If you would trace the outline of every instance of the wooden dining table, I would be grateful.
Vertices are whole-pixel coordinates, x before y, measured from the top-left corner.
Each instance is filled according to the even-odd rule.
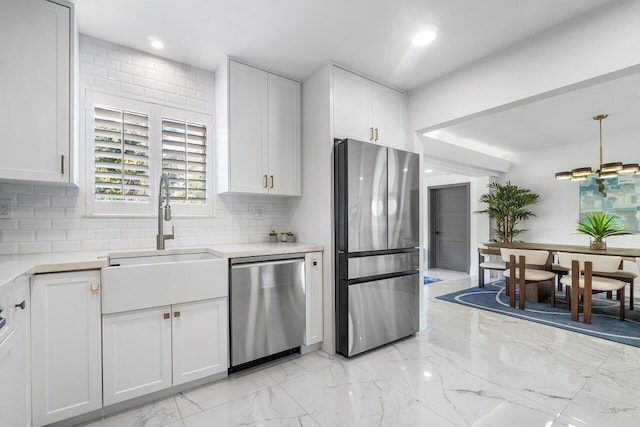
[[[620,256],[624,260],[635,262],[636,258],[640,258],[640,249],[632,248],[624,248],[608,247],[604,250],[598,249],[592,249],[588,246],[541,243],[535,243],[515,242],[511,243],[501,242],[490,242],[482,244],[487,248],[494,249],[496,255],[500,255],[500,248],[506,248],[536,250],[546,250],[552,253],[562,252],[599,255]],[[633,311],[634,291],[634,287],[633,280],[635,276],[627,272],[617,273],[609,275],[602,275],[602,277],[609,277],[627,282],[630,286],[630,297],[629,308]],[[619,268],[621,271],[623,266],[621,261]]]
[[[617,256],[621,256],[623,259],[635,262],[635,258],[640,256],[640,249],[632,248],[622,248],[608,247],[604,250],[592,249],[588,246],[541,243],[534,243],[516,242],[512,243],[498,242],[483,243],[484,245],[490,248],[496,248],[498,254],[500,248],[526,249],[537,250],[545,250],[553,252],[562,252],[588,254]]]

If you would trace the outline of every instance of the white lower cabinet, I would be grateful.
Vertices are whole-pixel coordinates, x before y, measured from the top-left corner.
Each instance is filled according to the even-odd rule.
[[[227,371],[227,298],[219,298],[132,311],[103,315],[103,354],[104,406],[120,402],[194,380]]]
[[[322,283],[323,273],[322,252],[314,252],[305,254],[306,312],[305,346],[321,342],[323,339],[323,303],[322,305],[323,291]]]
[[[102,408],[101,336],[100,270],[84,271],[33,275],[31,280],[32,404],[33,425],[39,426],[59,421]]]

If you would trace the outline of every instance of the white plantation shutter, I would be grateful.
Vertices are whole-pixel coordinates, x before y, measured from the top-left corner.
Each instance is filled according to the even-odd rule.
[[[149,177],[150,164],[149,159],[149,118],[147,114],[134,112],[110,107],[94,106],[94,192],[96,201],[137,202],[148,203],[150,198]]]
[[[192,204],[206,204],[207,184],[206,134],[206,125],[182,120],[162,118],[162,172],[168,176],[169,180],[171,198],[172,202]]]

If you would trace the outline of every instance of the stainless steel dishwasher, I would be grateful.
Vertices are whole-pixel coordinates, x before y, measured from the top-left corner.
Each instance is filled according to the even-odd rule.
[[[253,365],[270,358],[297,351],[304,342],[305,322],[305,297],[304,254],[290,254],[286,255],[237,258],[231,260],[230,301],[231,370]]]

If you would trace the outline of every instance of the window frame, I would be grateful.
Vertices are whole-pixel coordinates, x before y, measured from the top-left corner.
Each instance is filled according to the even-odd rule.
[[[206,204],[171,203],[172,215],[178,217],[212,217],[214,212],[215,196],[213,175],[214,171],[213,167],[214,163],[213,116],[211,112],[205,112],[163,104],[143,98],[125,96],[101,92],[87,87],[84,91],[84,140],[82,146],[84,150],[84,179],[85,215],[90,216],[102,216],[119,217],[123,216],[142,217],[157,216],[159,180],[162,170],[162,117],[179,119],[206,125],[206,145],[205,149],[206,161]],[[149,148],[149,203],[137,203],[122,201],[95,201],[95,160],[94,156],[95,126],[95,106],[116,108],[139,113],[147,114],[149,126],[148,132]]]

